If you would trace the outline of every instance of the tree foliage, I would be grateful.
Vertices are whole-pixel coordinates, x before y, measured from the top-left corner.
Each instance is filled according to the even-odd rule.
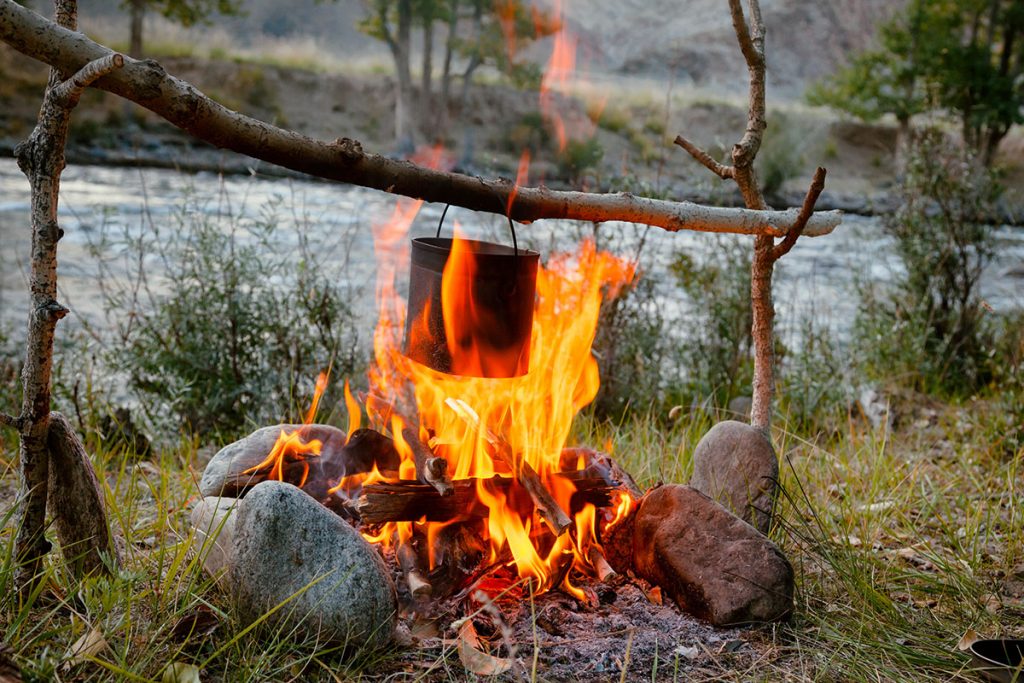
[[[879,47],[854,56],[849,65],[810,90],[807,97],[812,103],[832,106],[868,121],[891,113],[905,127],[915,115],[931,111],[946,112],[960,122],[965,143],[975,150],[986,164],[992,162],[997,146],[1013,124],[1024,122],[1024,4],[1018,0],[911,0],[905,11],[880,28]]]
[[[358,26],[362,32],[385,43],[389,48],[395,63],[400,99],[405,98],[404,107],[408,110],[414,99],[420,114],[421,127],[431,131],[443,130],[450,101],[453,62],[457,59],[461,62],[462,100],[476,70],[486,64],[492,65],[518,86],[537,86],[540,78],[540,68],[522,57],[522,49],[532,41],[558,31],[559,23],[554,16],[520,0],[363,0],[368,14]],[[412,32],[414,27],[421,31],[421,85],[416,99],[412,93]],[[446,35],[437,96],[432,92],[435,66],[433,60],[435,27],[438,23],[445,27]],[[398,138],[409,133],[400,123]]]

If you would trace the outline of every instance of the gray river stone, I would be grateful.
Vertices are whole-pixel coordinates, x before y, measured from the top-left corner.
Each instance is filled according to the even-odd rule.
[[[693,455],[694,471],[689,485],[710,497],[765,534],[769,532],[772,512],[776,496],[779,473],[778,459],[771,443],[762,431],[750,425],[729,419],[714,425],[697,444]]]
[[[267,619],[268,625],[286,630],[297,627],[333,642],[343,642],[352,647],[381,647],[391,641],[396,626],[397,600],[395,587],[381,556],[355,529],[300,489],[284,482],[264,481],[250,490],[238,512],[234,532],[234,556],[231,571],[231,586],[240,616],[249,623],[282,603],[288,602]]]
[[[200,482],[200,492],[204,497],[219,496],[229,475],[240,473],[247,468],[256,466],[269,454],[282,430],[288,434],[302,428],[305,442],[315,439],[322,441],[324,452],[342,448],[347,440],[345,432],[332,426],[319,424],[313,424],[305,426],[296,424],[280,424],[261,428],[241,439],[225,446],[213,456],[205,469]]]

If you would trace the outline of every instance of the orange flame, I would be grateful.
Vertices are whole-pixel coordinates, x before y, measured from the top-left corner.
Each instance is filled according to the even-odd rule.
[[[347,438],[351,438],[354,432],[360,428],[361,422],[361,410],[359,405],[351,391],[348,379],[346,378],[344,386],[344,399],[348,416]]]
[[[560,468],[560,457],[576,413],[595,398],[599,385],[597,364],[591,353],[601,302],[634,279],[634,265],[598,249],[588,240],[573,254],[557,254],[539,269],[530,352],[532,370],[522,377],[498,379],[443,374],[411,361],[402,354],[401,335],[394,332],[404,328],[404,307],[400,301],[381,299],[380,319],[375,337],[375,365],[370,374],[370,393],[398,405],[410,390],[423,434],[429,434],[434,453],[446,457],[453,480],[476,478],[476,497],[489,509],[485,527],[492,562],[508,554],[521,577],[531,580],[539,591],[549,588],[565,574],[557,569],[574,560],[580,569],[586,568],[585,553],[580,551],[574,536],[589,544],[595,539],[593,508],[581,522],[588,533],[566,534],[556,538],[536,514],[510,499],[511,491],[489,484],[491,476],[513,477],[508,465],[492,459],[484,442],[484,430],[473,427],[445,404],[450,399],[468,404],[486,428],[508,443],[518,462],[529,463],[562,508],[567,511],[575,488],[570,480],[553,476]],[[473,253],[457,233],[442,278],[441,302],[452,359],[462,358],[455,371],[476,373],[494,361],[495,350],[483,347],[462,332],[486,314],[466,285],[476,271]],[[418,205],[402,200],[388,222],[375,228],[376,235],[405,237]],[[402,479],[415,477],[412,453],[402,434],[402,425],[392,419],[391,430],[403,462]],[[394,263],[378,265],[378,292],[394,294]],[[443,523],[424,523],[432,567],[434,563],[433,542]],[[378,248],[378,255],[394,258],[397,248]]]

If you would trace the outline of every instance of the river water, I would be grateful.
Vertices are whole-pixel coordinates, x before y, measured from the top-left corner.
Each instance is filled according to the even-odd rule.
[[[373,282],[375,266],[371,226],[388,216],[397,198],[385,193],[346,185],[289,179],[183,173],[171,170],[88,166],[70,166],[63,175],[59,217],[66,234],[60,244],[59,263],[60,300],[71,309],[70,326],[86,322],[101,330],[123,312],[105,310],[100,287],[100,270],[89,249],[111,235],[137,235],[147,230],[171,240],[180,221],[199,218],[229,225],[240,220],[260,220],[272,215],[278,226],[272,247],[288,253],[298,250],[300,230],[329,276],[349,287],[360,322],[368,332],[374,324]],[[857,305],[855,279],[888,280],[899,267],[876,218],[849,215],[832,235],[802,239],[776,268],[776,304],[782,336],[798,334],[801,320],[808,315],[844,337]],[[0,326],[20,327],[27,316],[27,274],[29,258],[29,187],[13,160],[0,160]],[[674,233],[609,222],[599,229],[598,240],[630,255],[643,240],[642,270],[657,281],[658,303],[664,312],[685,318],[687,305],[666,270],[680,250],[698,258],[716,243],[704,234]],[[982,294],[996,311],[1024,306],[1024,229],[1001,227],[999,257],[984,277]],[[570,247],[593,227],[568,221],[549,220],[518,228],[520,240],[543,254]],[[507,224],[495,217],[452,208],[448,224],[458,222],[467,235],[507,241]],[[426,204],[412,227],[413,236],[432,234],[443,206]],[[164,265],[156,253],[145,255],[144,267],[157,288]],[[135,268],[139,264],[126,257],[121,268]]]

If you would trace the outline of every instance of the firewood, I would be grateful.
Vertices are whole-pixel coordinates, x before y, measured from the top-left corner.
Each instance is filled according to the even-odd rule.
[[[364,523],[375,524],[392,521],[418,521],[422,519],[434,522],[450,521],[461,517],[470,518],[487,516],[489,510],[479,499],[477,492],[478,478],[453,480],[453,496],[441,496],[433,487],[414,480],[401,480],[396,482],[372,484],[364,487],[355,507]],[[610,506],[615,488],[601,479],[579,478],[575,471],[554,475],[572,482],[576,489],[572,499],[571,510],[575,513],[588,503],[598,507]],[[488,488],[506,496],[506,506],[528,513],[532,502],[525,488],[510,477],[496,476],[485,480]]]
[[[517,462],[510,444],[483,425],[478,415],[465,402],[453,399],[448,399],[444,402],[457,413],[459,417],[483,433],[485,445],[485,452],[493,459],[507,466],[519,482],[528,492],[537,510],[556,536],[560,536],[571,527],[572,521],[544,485],[536,471],[525,459]]]
[[[419,558],[412,544],[407,542],[399,542],[396,546],[396,555],[411,594],[415,600],[425,600],[430,598],[433,592],[432,585],[424,576],[420,566]]]
[[[630,474],[617,463],[610,455],[594,449],[585,447],[572,447],[563,449],[560,459],[561,470],[570,470],[577,469],[581,459],[588,476],[605,478],[609,482],[615,482],[636,500],[642,497],[643,493]]]
[[[435,456],[428,446],[421,441],[418,434],[418,429],[407,425],[402,430],[403,437],[410,447],[414,455],[417,477],[421,482],[429,484],[435,488],[441,496],[451,496],[455,492],[448,474],[448,462],[442,457]]]
[[[591,545],[588,552],[588,559],[595,570],[598,578],[602,582],[607,582],[619,575],[610,565],[597,545]]]

